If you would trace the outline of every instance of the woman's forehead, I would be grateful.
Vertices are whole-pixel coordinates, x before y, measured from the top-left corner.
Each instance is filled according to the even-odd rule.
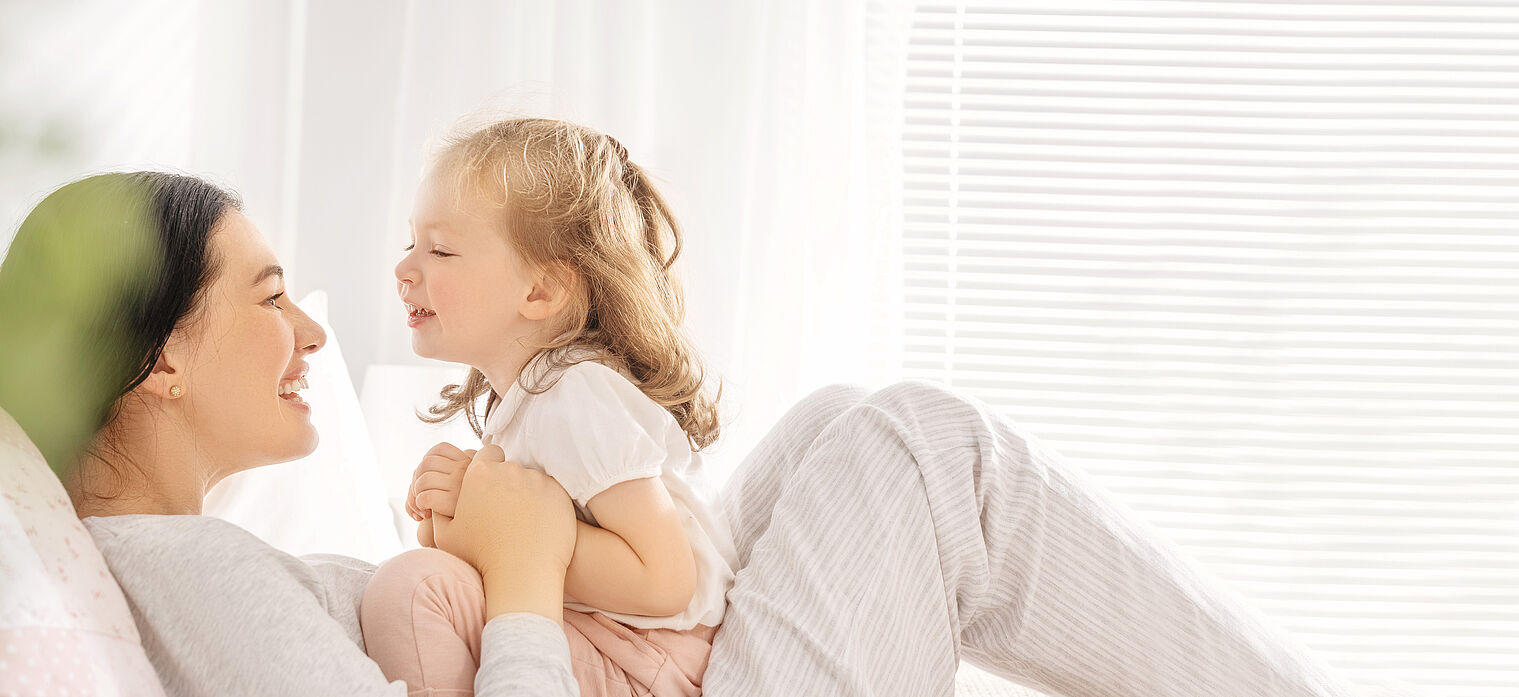
[[[283,275],[273,251],[251,220],[238,211],[228,211],[217,227],[213,243],[221,253],[227,275],[238,282],[256,284],[271,275]]]

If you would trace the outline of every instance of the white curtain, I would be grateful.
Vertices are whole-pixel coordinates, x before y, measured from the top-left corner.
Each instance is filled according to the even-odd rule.
[[[332,324],[342,338],[356,384],[374,364],[416,363],[398,313],[391,270],[406,239],[405,223],[427,146],[467,114],[548,116],[576,120],[613,134],[660,179],[686,230],[684,265],[690,330],[724,384],[730,426],[715,458],[730,466],[785,408],[810,389],[835,380],[880,382],[894,375],[892,288],[896,242],[900,95],[907,20],[906,3],[871,0],[745,3],[653,2],[437,2],[156,0],[128,6],[96,0],[51,6],[6,6],[0,116],[13,135],[45,135],[51,117],[69,147],[59,153],[1,148],[0,201],[12,226],[45,190],[84,170],[168,166],[210,176],[236,188],[289,271],[296,291],[324,288],[331,297]]]
[[[582,122],[617,136],[633,159],[656,173],[682,221],[687,239],[683,258],[692,333],[726,383],[725,397],[733,420],[718,457],[730,465],[797,397],[831,380],[885,380],[897,365],[885,350],[895,315],[887,303],[898,219],[891,205],[898,182],[899,113],[908,14],[899,3],[791,1],[761,3],[633,2],[501,2],[409,3],[399,9],[395,130],[387,191],[385,258],[406,243],[404,221],[424,153],[422,143],[437,139],[464,113],[544,115]],[[375,362],[410,362],[406,332],[396,321],[382,321]],[[335,132],[348,126],[344,108],[323,108],[322,117]],[[393,301],[376,310],[390,320]],[[374,282],[389,285],[388,271]]]

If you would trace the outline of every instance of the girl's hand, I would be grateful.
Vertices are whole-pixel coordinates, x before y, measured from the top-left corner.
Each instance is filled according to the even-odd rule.
[[[407,513],[415,520],[422,521],[435,513],[446,516],[452,516],[463,478],[471,457],[475,454],[475,450],[462,450],[445,442],[438,444],[428,451],[415,471],[406,502]]]
[[[468,465],[450,523],[445,529],[435,529],[435,540],[440,548],[476,566],[483,573],[511,568],[511,563],[533,559],[548,559],[566,568],[573,553],[576,531],[574,507],[568,495],[555,479],[541,472],[506,461],[502,449],[490,444],[474,454]]]
[[[576,519],[571,499],[557,481],[545,474],[506,461],[502,449],[491,444],[474,455],[466,471],[452,520],[435,528],[435,538],[438,548],[453,554],[479,569],[486,584],[488,618],[504,612],[530,611],[561,621],[564,577],[575,546]]]
[[[435,548],[434,531],[435,518],[426,518],[419,522],[417,529],[417,539],[419,544],[423,547]],[[440,517],[435,520],[440,521],[445,520]]]

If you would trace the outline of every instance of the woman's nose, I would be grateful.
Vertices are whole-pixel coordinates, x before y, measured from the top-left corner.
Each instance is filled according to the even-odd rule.
[[[303,348],[307,353],[311,353],[321,349],[325,344],[327,340],[327,336],[325,330],[317,323],[308,317],[307,322],[309,325],[309,332],[305,338],[300,340],[304,342]]]
[[[312,353],[319,350],[325,345],[327,338],[325,330],[312,318],[299,308],[295,308],[296,319],[294,325],[297,350],[307,353]]]

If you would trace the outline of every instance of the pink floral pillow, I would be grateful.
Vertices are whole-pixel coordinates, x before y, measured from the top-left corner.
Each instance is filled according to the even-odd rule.
[[[37,449],[7,412],[0,409],[0,695],[136,695],[162,697],[164,693],[140,643],[140,639],[124,597],[76,514],[63,488]]]

